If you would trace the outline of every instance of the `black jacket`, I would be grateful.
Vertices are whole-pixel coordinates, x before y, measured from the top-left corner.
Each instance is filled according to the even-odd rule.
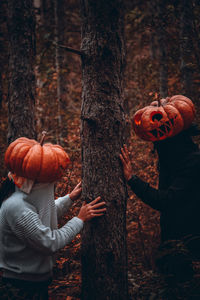
[[[153,208],[160,211],[161,237],[163,241],[171,239],[177,239],[182,238],[188,235],[200,235],[200,152],[197,146],[192,142],[191,138],[188,139],[176,137],[176,138],[157,143],[155,146],[158,152],[160,169],[159,176],[159,189],[152,188],[149,184],[143,181],[135,175],[130,179],[128,183],[135,194],[144,202]]]

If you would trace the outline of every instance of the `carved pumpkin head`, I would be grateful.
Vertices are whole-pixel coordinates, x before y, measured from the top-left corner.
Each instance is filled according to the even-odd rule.
[[[24,177],[39,182],[52,182],[57,180],[62,177],[64,171],[70,162],[69,156],[68,155],[61,146],[48,143],[43,145],[32,139],[22,137],[17,139],[9,145],[5,154],[5,164],[8,169],[12,172],[18,176]]]
[[[137,111],[133,117],[133,127],[136,134],[141,138],[148,141],[159,141],[174,136],[183,130],[189,128],[194,119],[195,115],[195,110],[194,105],[190,99],[184,96],[180,95],[177,95],[156,101],[152,102],[150,105],[143,108]]]

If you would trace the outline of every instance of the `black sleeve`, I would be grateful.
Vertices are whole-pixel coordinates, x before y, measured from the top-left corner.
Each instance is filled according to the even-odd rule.
[[[139,178],[138,176],[134,175],[133,175],[131,179],[128,182],[128,183],[132,190],[143,202],[147,204],[153,208],[157,210],[162,210],[161,198],[162,199],[166,198],[163,194],[163,196],[160,195],[164,193],[165,194],[164,190],[163,193],[161,191],[151,187],[148,183]]]
[[[189,166],[183,165],[181,169],[178,171],[176,176],[169,188],[165,190],[152,188],[147,182],[145,182],[135,175],[128,181],[128,183],[132,190],[142,201],[150,206],[155,209],[161,211],[171,208],[175,205],[177,206],[183,204],[184,201],[190,201],[191,195],[197,191],[198,185],[194,182],[197,182],[198,174],[197,170],[198,170],[197,166]]]

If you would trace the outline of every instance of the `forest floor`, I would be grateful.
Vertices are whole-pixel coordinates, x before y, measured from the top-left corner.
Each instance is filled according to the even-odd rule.
[[[195,264],[197,271],[193,279],[184,283],[174,284],[174,282],[167,282],[164,277],[160,274],[151,266],[145,266],[145,261],[142,262],[139,252],[133,255],[133,252],[138,250],[134,246],[139,242],[130,234],[127,241],[129,250],[128,255],[128,276],[129,298],[128,300],[177,300],[200,300],[200,264]],[[54,278],[50,288],[50,300],[81,300],[81,260],[80,253],[81,251],[80,246],[81,240],[79,235],[72,243],[72,244],[64,249],[62,249],[58,255],[54,270]],[[134,248],[130,249],[132,244]]]
[[[162,276],[156,272],[150,269],[145,271],[143,266],[138,266],[138,265],[133,268],[129,268],[128,274],[129,298],[128,300],[195,300],[199,300],[200,290],[200,276],[196,275],[194,279],[190,281],[181,284],[173,285],[168,284]],[[49,292],[50,296],[50,300],[80,300],[81,294],[81,279],[80,274],[81,270],[80,261],[78,257],[74,258],[70,257],[71,262],[66,267],[68,271],[67,275],[62,274],[62,271],[54,280],[51,286]]]

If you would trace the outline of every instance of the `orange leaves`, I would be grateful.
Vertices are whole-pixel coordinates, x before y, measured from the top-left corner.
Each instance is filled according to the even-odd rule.
[[[52,75],[52,79],[55,80],[57,80],[57,76],[58,77],[56,72],[55,71]]]
[[[69,262],[69,258],[60,257],[59,260],[56,260],[57,266],[59,269],[63,269],[63,265]]]

